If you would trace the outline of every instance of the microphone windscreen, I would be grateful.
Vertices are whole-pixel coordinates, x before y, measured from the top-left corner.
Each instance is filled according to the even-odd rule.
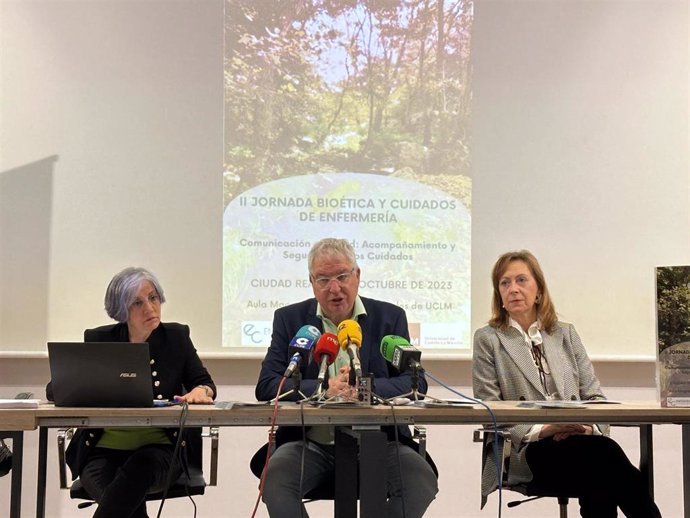
[[[409,341],[403,337],[396,335],[386,335],[382,340],[380,346],[380,351],[382,355],[389,363],[393,363],[394,358],[394,354],[396,347],[401,347],[410,346]]]
[[[345,350],[351,343],[361,348],[362,340],[362,334],[360,325],[354,320],[343,320],[338,327],[338,333],[337,337],[341,347]]]
[[[308,325],[303,325],[289,343],[288,352],[289,356],[293,356],[294,354],[299,353],[304,357],[307,355],[321,335],[321,333],[316,327]]]
[[[318,340],[321,335],[320,330],[314,326],[308,325],[303,325],[298,331],[295,336],[296,337],[310,338],[314,343]]]
[[[336,335],[332,333],[324,333],[318,340],[315,346],[313,353],[314,360],[318,363],[320,363],[324,355],[328,357],[328,364],[332,363],[335,359],[340,348],[340,345]]]

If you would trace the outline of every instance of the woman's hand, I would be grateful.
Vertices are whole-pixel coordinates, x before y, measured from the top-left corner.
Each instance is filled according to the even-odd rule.
[[[186,394],[182,396],[174,396],[174,401],[179,402],[186,402],[192,404],[213,404],[213,399],[208,395],[206,387],[202,386],[196,387]]]
[[[553,441],[559,441],[567,438],[573,435],[592,435],[593,430],[591,425],[575,424],[544,424],[538,437],[541,439],[549,437],[553,437]]]

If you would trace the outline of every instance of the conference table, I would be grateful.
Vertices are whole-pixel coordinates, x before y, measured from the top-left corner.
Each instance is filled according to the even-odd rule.
[[[275,414],[275,423],[280,426],[331,425],[342,431],[339,435],[356,437],[362,461],[360,476],[381,466],[380,448],[381,434],[379,427],[397,424],[412,425],[490,425],[494,419],[499,426],[517,423],[608,423],[622,425],[678,424],[682,426],[683,501],[685,518],[690,518],[690,408],[662,408],[658,402],[640,401],[628,401],[617,403],[559,407],[530,406],[528,402],[487,402],[493,417],[486,408],[478,404],[443,406],[332,405],[314,406],[308,404],[280,403]],[[36,409],[0,410],[0,429],[11,433],[39,429],[39,446],[37,486],[37,518],[44,517],[48,432],[48,428],[137,426],[176,427],[180,425],[181,407],[141,408],[69,408],[43,404]],[[190,405],[186,417],[185,426],[248,426],[269,427],[272,422],[275,407],[267,405],[246,404],[239,402],[217,402],[216,405]],[[385,488],[378,487],[365,496],[360,493],[360,517],[365,518],[375,517],[385,503]],[[354,509],[351,498],[339,511],[336,499],[336,514],[337,518],[357,516],[357,495],[354,495]],[[15,495],[13,477],[13,489],[10,518],[19,518],[20,487]],[[21,452],[15,447],[18,471],[21,476]],[[651,456],[651,436],[646,445]],[[19,475],[17,485],[22,483]]]
[[[12,456],[10,508],[10,518],[19,518],[21,509],[21,494],[23,459],[23,441],[24,431],[36,429],[34,409],[7,409],[0,409],[0,438],[12,440],[11,448],[13,452]]]

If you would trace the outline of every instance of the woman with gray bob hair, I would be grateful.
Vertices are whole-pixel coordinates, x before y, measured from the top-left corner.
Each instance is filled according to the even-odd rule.
[[[176,480],[184,470],[187,440],[192,435],[200,436],[200,428],[187,428],[182,433],[178,455],[174,457],[175,445],[178,441],[177,428],[148,427],[120,429],[79,429],[74,435],[66,452],[66,459],[74,478],[79,477],[85,490],[99,504],[93,518],[144,518],[148,516],[146,510],[146,496],[149,492],[162,490],[168,480]],[[105,297],[105,310],[117,323],[84,330],[84,342],[129,342],[148,349],[150,358],[152,398],[161,403],[168,402],[212,404],[216,394],[216,386],[200,359],[191,340],[189,326],[177,322],[161,322],[161,305],[165,300],[163,290],[156,276],[144,268],[128,267],[116,274],[107,286]],[[52,387],[50,382],[46,389],[47,399],[53,400]]]
[[[164,292],[160,283],[154,274],[144,268],[136,267],[129,267],[124,269],[115,275],[110,282],[107,288],[105,296],[105,309],[108,315],[113,319],[122,323],[127,321],[129,316],[129,308],[135,300],[142,283],[146,281],[150,282],[157,293],[161,303],[165,302]]]

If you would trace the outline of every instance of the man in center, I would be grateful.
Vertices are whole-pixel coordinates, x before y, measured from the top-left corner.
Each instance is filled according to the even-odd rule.
[[[308,258],[309,279],[315,297],[275,310],[271,343],[263,362],[255,392],[257,400],[269,401],[276,397],[279,384],[289,362],[288,344],[302,326],[311,325],[324,332],[337,333],[338,324],[347,319],[356,320],[362,330],[362,344],[359,350],[362,372],[374,375],[374,392],[384,399],[411,392],[410,372],[399,374],[381,355],[379,345],[385,335],[397,335],[410,339],[405,311],[396,305],[359,296],[360,272],[352,246],[347,240],[327,238],[316,242],[310,250]],[[301,498],[312,489],[332,482],[335,467],[334,450],[334,428],[329,426],[313,426],[308,429],[303,473],[301,474],[303,442],[301,429],[297,427],[280,427],[276,436],[276,449],[271,456],[266,475],[263,498],[271,518],[294,518],[307,515]],[[438,491],[435,468],[417,452],[408,428],[403,425],[397,429],[399,442],[395,442],[395,428],[384,427],[388,437],[387,456],[387,518],[418,518],[422,516]],[[350,384],[350,360],[346,351],[341,350],[330,368],[326,396],[350,395],[353,389]],[[316,391],[319,366],[312,362],[308,365],[302,362],[300,390],[308,396]],[[252,470],[259,477],[266,457],[264,449],[256,454],[252,462]],[[424,377],[420,374],[419,389],[423,394],[428,386]],[[293,380],[287,380],[283,392],[293,387]],[[286,400],[296,400],[301,397],[293,393]]]

